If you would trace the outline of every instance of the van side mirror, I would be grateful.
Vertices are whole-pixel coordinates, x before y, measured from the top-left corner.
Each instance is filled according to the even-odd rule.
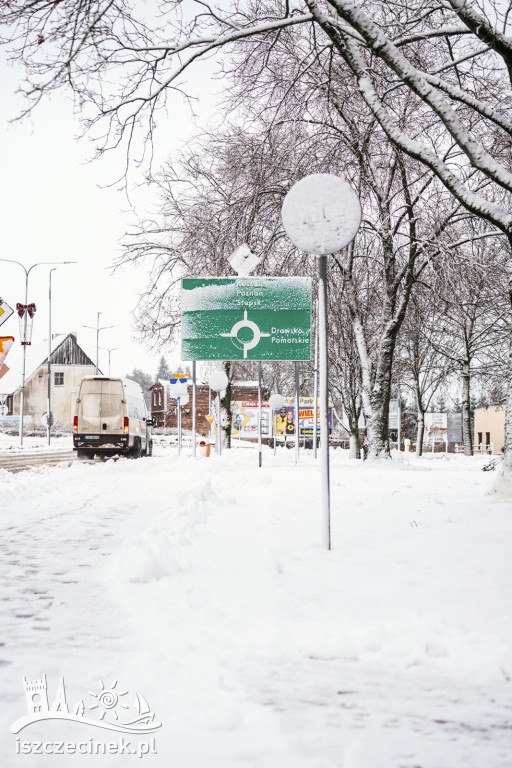
[[[154,426],[154,419],[152,418],[147,418],[146,420],[147,426],[151,426],[150,427]]]

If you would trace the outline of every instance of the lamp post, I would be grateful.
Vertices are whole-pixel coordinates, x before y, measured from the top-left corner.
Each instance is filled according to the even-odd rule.
[[[108,372],[110,377],[111,371],[111,351],[115,351],[119,348],[109,348],[111,349],[105,348],[99,348],[101,349],[108,352]]]
[[[96,327],[88,326],[83,324],[82,327],[88,328],[96,331],[96,376],[99,372],[99,335],[100,331],[111,328],[116,327],[115,325],[99,327],[99,321],[100,315],[103,312],[97,312],[97,322]]]
[[[33,268],[41,265],[66,264],[77,262],[64,261],[60,262],[56,261],[44,262],[40,262],[33,264],[27,269],[24,264],[15,260],[0,258],[0,261],[17,264],[25,271],[25,300],[23,318],[23,339],[22,344],[23,348],[22,365],[22,384],[20,396],[20,425],[19,430],[20,442],[20,446],[23,447],[24,404],[26,367],[26,345],[27,321],[28,287],[29,275]]]
[[[51,294],[52,272],[58,268],[54,266],[49,272],[49,319],[48,342],[47,380],[47,436],[48,446],[51,442],[51,425],[52,427],[51,418],[51,365],[52,343],[52,324],[51,301]]]
[[[47,384],[47,437],[48,445],[51,445],[51,427],[53,426],[51,420],[52,416],[51,411],[51,365],[52,343],[52,272],[59,268],[54,266],[49,272],[49,312],[48,351],[47,374],[48,381]],[[63,264],[76,264],[76,261],[70,261],[68,262],[63,262]]]

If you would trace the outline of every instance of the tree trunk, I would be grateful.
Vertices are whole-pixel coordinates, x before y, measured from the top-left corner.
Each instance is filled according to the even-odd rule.
[[[389,405],[391,386],[391,373],[395,339],[391,335],[385,335],[381,342],[377,369],[371,392],[365,394],[363,385],[363,408],[365,412],[367,431],[367,459],[384,458],[390,458],[389,433]]]
[[[361,457],[359,434],[358,430],[349,434],[349,459],[360,459]]]
[[[470,379],[469,362],[466,361],[463,363],[461,376],[462,378],[462,420],[463,432],[464,454],[467,456],[473,456],[473,445],[471,425],[470,402]]]
[[[417,431],[416,452],[416,456],[418,457],[422,456],[423,450],[423,442],[425,425],[424,418],[424,413],[418,409],[417,420]]]

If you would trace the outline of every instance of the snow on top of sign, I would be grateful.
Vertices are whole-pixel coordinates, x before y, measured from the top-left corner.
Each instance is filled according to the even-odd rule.
[[[337,251],[349,244],[357,233],[361,220],[361,207],[358,197],[348,182],[336,175],[319,173],[307,176],[295,184],[288,192],[283,203],[282,216],[284,227],[289,237],[297,247],[309,253],[324,255]]]
[[[181,296],[181,309],[183,313],[204,310],[229,309],[233,307],[233,302],[237,289],[259,291],[263,293],[262,299],[271,301],[275,309],[279,304],[286,308],[295,306],[298,300],[302,303],[309,302],[311,293],[311,277],[292,277],[272,277],[222,278],[223,282],[219,284],[214,283],[219,278],[211,278],[212,282],[195,285],[184,284]],[[197,277],[198,281],[203,279]]]

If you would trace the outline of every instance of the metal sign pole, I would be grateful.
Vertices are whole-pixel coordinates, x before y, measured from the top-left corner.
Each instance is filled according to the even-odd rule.
[[[326,255],[338,252],[352,242],[360,227],[362,216],[360,200],[350,184],[343,179],[332,174],[314,173],[303,178],[294,184],[285,196],[282,209],[283,225],[290,239],[297,248],[317,256],[319,265],[319,353],[321,457],[322,517],[322,536],[329,550],[331,546],[329,466],[328,399],[328,350],[327,321],[328,303]]]
[[[25,270],[26,274],[25,289],[25,306],[23,318],[23,324],[22,343],[23,347],[22,364],[22,385],[20,395],[20,418],[19,429],[20,447],[23,447],[24,416],[25,402],[25,389],[26,367],[26,356],[27,334],[27,323],[28,311],[27,307],[28,303],[28,286],[29,270]]]
[[[47,441],[49,446],[51,443],[51,367],[52,342],[51,311],[51,283],[52,273],[56,268],[52,268],[49,272],[49,314],[48,347],[47,376]]]
[[[317,459],[318,428],[318,353],[319,343],[318,320],[318,300],[317,303],[317,311],[315,341],[314,373],[313,414],[313,440],[314,458]]]
[[[276,456],[277,438],[277,411],[273,411],[273,417],[274,437],[274,447],[273,445],[274,451],[274,456]]]
[[[398,442],[398,451],[400,454],[401,446],[401,412],[400,393],[400,389],[398,392],[397,414],[398,420],[397,440]]]
[[[209,413],[211,413],[212,409],[211,392],[211,388],[209,384],[208,393],[208,403]],[[209,421],[208,432],[208,438],[209,442],[211,442],[212,434],[212,421]]]
[[[177,422],[178,420],[178,454],[180,457],[181,453],[181,434],[182,436],[181,427],[181,398],[179,397],[176,399],[178,400],[177,405],[178,412],[177,413],[178,417]]]
[[[318,256],[319,274],[319,364],[320,426],[321,440],[320,447],[321,469],[321,489],[323,528],[323,537],[325,546],[331,550],[330,494],[329,440],[328,421],[328,348],[327,325],[327,256]]]
[[[221,421],[220,398],[220,392],[217,392],[216,404],[217,406],[217,451],[220,457],[222,454],[222,448],[221,425]]]
[[[193,457],[196,458],[196,445],[197,441],[196,436],[196,361],[192,361],[192,429],[193,451]]]
[[[260,469],[262,466],[262,366],[261,361],[258,364],[258,443],[259,465]]]
[[[299,362],[295,361],[295,419],[295,462],[298,466],[300,462],[299,447],[299,378],[298,363]]]

